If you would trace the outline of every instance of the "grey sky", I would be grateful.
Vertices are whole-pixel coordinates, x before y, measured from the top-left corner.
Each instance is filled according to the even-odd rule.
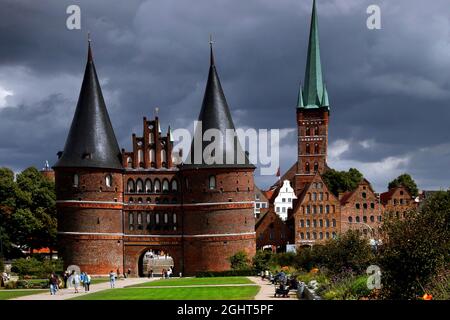
[[[216,62],[219,74],[236,126],[247,128],[282,128],[281,167],[283,173],[296,159],[295,108],[298,86],[303,81],[312,0],[173,0],[121,1],[1,0],[0,26],[0,165],[11,167],[17,171],[31,165],[42,167],[45,159],[54,164],[57,150],[62,150],[79,93],[86,56],[86,33],[91,30],[96,67],[107,105],[120,146],[130,150],[132,132],[140,133],[143,116],[152,117],[154,107],[159,106],[163,131],[170,124],[173,128],[190,126],[199,113],[208,69],[208,35],[214,33]],[[379,191],[383,191],[389,181],[404,172],[411,173],[423,190],[450,187],[450,81],[450,14],[447,0],[424,1],[416,0],[318,0],[319,28],[323,69],[331,104],[330,145],[329,166],[339,169],[359,168]],[[382,15],[382,30],[368,30],[366,26],[366,8],[371,4],[379,4]],[[77,3],[81,8],[81,30],[66,30],[66,7]],[[272,183],[276,177],[257,177],[257,181],[263,188]]]

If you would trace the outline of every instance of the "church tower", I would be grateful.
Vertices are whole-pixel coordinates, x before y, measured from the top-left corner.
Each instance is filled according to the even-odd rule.
[[[295,179],[295,192],[297,193],[303,189],[305,185],[311,182],[317,172],[321,174],[325,171],[327,167],[328,127],[330,109],[327,90],[322,75],[322,70],[320,56],[318,25],[316,7],[316,2],[314,0],[311,18],[311,23],[307,56],[307,61],[303,86],[299,88],[297,107],[298,145],[298,157],[296,174]]]
[[[77,265],[82,270],[94,275],[106,275],[112,270],[122,269],[123,263],[123,225],[122,221],[123,191],[121,154],[105,104],[93,60],[91,46],[89,41],[88,54],[86,67],[76,110],[63,152],[58,152],[59,158],[54,166],[57,198],[58,233],[59,252],[63,259],[66,268],[70,265]]]
[[[185,273],[190,274],[200,271],[221,271],[230,269],[228,258],[240,251],[245,251],[249,256],[253,256],[256,250],[255,227],[253,212],[254,190],[253,172],[255,168],[249,161],[236,136],[226,139],[226,131],[235,133],[235,129],[224,93],[217,72],[211,43],[209,74],[195,136],[186,163],[181,166],[181,174],[183,181],[183,245],[184,251]],[[209,151],[208,146],[212,141],[204,141],[205,133],[215,131],[220,134],[223,139],[219,139],[215,149]]]

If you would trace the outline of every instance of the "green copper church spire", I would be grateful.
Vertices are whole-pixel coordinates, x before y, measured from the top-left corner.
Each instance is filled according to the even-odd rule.
[[[318,28],[318,23],[316,7],[316,1],[313,0],[313,6],[311,18],[311,23],[306,67],[304,85],[301,93],[303,100],[303,105],[298,104],[298,108],[311,108],[328,107],[328,95],[325,90],[326,90],[323,82],[320,56],[320,52]]]

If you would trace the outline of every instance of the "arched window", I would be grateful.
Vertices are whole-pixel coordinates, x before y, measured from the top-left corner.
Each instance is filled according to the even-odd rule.
[[[162,188],[163,192],[169,192],[169,181],[166,179],[163,180]]]
[[[330,236],[329,232],[326,232],[326,239],[329,239],[330,237]]]
[[[352,223],[353,220],[351,216],[349,216],[348,219],[349,223]]]
[[[150,132],[149,135],[149,143],[154,143],[154,136],[152,132]]]
[[[109,173],[107,176],[106,174],[105,180],[105,184],[107,187],[111,187],[112,185],[112,177]]]
[[[134,222],[134,216],[132,212],[130,212],[129,215],[129,223],[131,226]]]
[[[152,191],[152,183],[150,179],[147,179],[145,183],[145,189],[146,193],[151,193]]]
[[[326,226],[327,228],[330,227],[330,222],[327,218],[326,220]]]
[[[129,179],[127,183],[127,191],[128,193],[132,193],[135,192],[135,185],[133,180],[131,179]]]
[[[148,213],[146,215],[146,220],[147,224],[150,224],[151,222],[151,215],[152,214]]]
[[[328,205],[326,205],[325,210],[327,214],[330,213],[330,206]]]
[[[155,179],[154,184],[154,191],[157,193],[161,192],[161,184],[159,179]]]
[[[166,150],[162,149],[164,150],[161,150],[161,162],[167,162],[167,155]]]
[[[215,189],[216,187],[216,180],[215,176],[210,176],[209,179],[209,189]]]
[[[167,224],[168,222],[168,214],[166,213],[164,213],[164,223]]]
[[[323,219],[320,219],[319,222],[319,226],[322,227],[323,227]]]
[[[307,240],[311,239],[310,238],[310,232],[307,232],[306,235]]]
[[[142,149],[139,149],[138,152],[138,161],[140,167],[141,163],[143,163],[143,153]]]
[[[320,205],[319,208],[319,214],[323,214],[323,205]]]
[[[137,222],[140,226],[142,223],[142,213],[138,213],[137,216]]]
[[[306,129],[306,136],[310,136],[310,129],[308,126]]]
[[[317,239],[317,233],[315,232],[313,232],[313,239]]]
[[[357,215],[355,219],[358,224],[360,221],[360,217],[358,216]]]
[[[305,167],[305,173],[310,173],[310,166],[309,162],[306,162]]]
[[[317,172],[318,170],[318,164],[316,161],[314,164],[314,172]]]
[[[79,185],[79,176],[78,174],[74,174],[73,177],[73,187],[78,187]]]
[[[177,217],[176,213],[173,213],[172,216],[172,220],[175,225],[177,222]]]
[[[155,223],[158,224],[160,223],[159,217],[159,213],[156,213],[155,216]]]
[[[131,157],[127,157],[127,167],[132,167],[133,165],[132,158]]]
[[[149,159],[150,163],[154,163],[155,161],[155,151],[154,149],[150,149],[149,152]]]
[[[362,198],[366,198],[367,196],[366,192],[362,192]]]
[[[310,154],[310,145],[308,142],[306,145],[306,154]]]
[[[319,238],[322,239],[323,239],[323,232],[320,232],[319,234]]]
[[[335,227],[336,227],[336,221],[334,218],[332,221],[332,226]]]
[[[315,136],[319,135],[319,127],[315,127],[314,130],[314,135],[317,135]]]
[[[317,193],[315,192],[313,193],[312,194],[312,200],[315,201],[317,200]]]
[[[171,190],[173,191],[177,191],[178,187],[178,184],[176,179],[173,179],[171,183]]]
[[[189,185],[189,181],[188,178],[185,178],[185,187],[187,191],[188,189]]]
[[[143,184],[142,180],[140,179],[138,179],[136,183],[136,189],[137,193],[142,193],[144,191]]]
[[[133,203],[134,201],[133,197],[130,197],[129,199],[129,203]]]
[[[304,233],[302,231],[300,234],[300,238],[303,240],[305,237]]]
[[[319,154],[319,145],[316,143],[314,146],[314,152],[315,154]]]

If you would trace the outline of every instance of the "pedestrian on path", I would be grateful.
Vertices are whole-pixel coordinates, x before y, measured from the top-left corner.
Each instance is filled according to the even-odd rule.
[[[72,276],[74,287],[74,293],[79,293],[78,288],[80,284],[80,277],[74,270]]]
[[[55,274],[53,273],[52,273],[49,279],[50,291],[51,295],[55,295],[57,291],[57,284],[58,280]]]
[[[91,276],[85,272],[84,275],[84,284],[85,292],[89,292],[90,290]]]
[[[112,269],[109,274],[110,282],[110,286],[111,288],[115,288],[115,283],[116,277],[114,272],[113,271]]]

